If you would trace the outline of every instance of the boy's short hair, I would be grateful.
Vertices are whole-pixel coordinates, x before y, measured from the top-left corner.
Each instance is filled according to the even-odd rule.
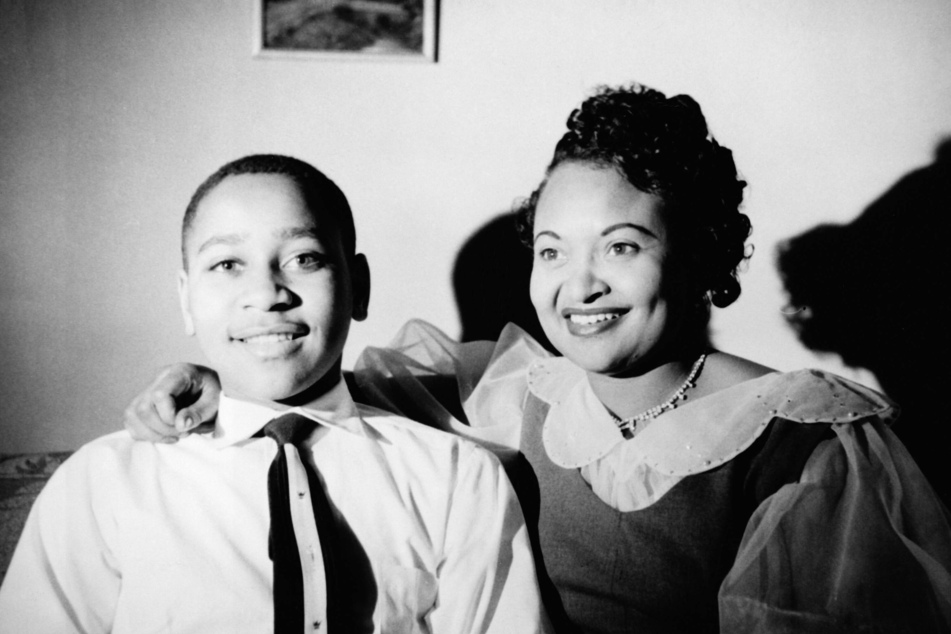
[[[333,214],[346,258],[355,255],[355,227],[350,206],[342,190],[330,179],[310,164],[292,157],[273,154],[258,154],[243,157],[225,164],[208,177],[195,191],[185,211],[182,226],[182,249],[183,263],[187,268],[186,240],[196,216],[198,207],[207,194],[228,177],[242,175],[265,174],[283,175],[290,179],[298,186],[307,207],[312,213],[317,209]]]

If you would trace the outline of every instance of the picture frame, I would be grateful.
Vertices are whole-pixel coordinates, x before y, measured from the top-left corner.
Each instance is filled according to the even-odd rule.
[[[437,22],[438,0],[252,0],[254,5],[254,56],[258,58],[417,62],[434,63],[437,59]]]

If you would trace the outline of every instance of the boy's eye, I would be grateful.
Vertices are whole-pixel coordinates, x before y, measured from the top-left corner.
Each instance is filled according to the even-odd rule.
[[[290,268],[306,270],[316,270],[324,267],[326,263],[326,259],[322,254],[311,252],[307,252],[294,255],[288,260],[287,265]]]
[[[232,272],[237,271],[239,267],[239,263],[235,260],[229,259],[225,259],[217,262],[210,267],[210,271]]]

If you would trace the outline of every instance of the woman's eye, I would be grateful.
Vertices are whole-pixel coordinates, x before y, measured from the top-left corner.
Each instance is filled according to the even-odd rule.
[[[616,255],[620,256],[633,254],[640,250],[637,245],[629,243],[615,243],[609,246],[609,251],[611,255]]]
[[[554,260],[558,258],[558,253],[556,249],[550,248],[542,248],[537,253],[537,257],[542,260],[546,261],[550,261]]]

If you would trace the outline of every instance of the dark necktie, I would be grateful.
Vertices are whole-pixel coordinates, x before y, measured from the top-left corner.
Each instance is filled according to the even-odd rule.
[[[331,509],[324,491],[308,460],[301,458],[297,447],[317,428],[317,422],[297,414],[287,414],[271,420],[264,428],[265,435],[276,441],[278,450],[268,472],[268,487],[270,514],[269,554],[273,562],[274,582],[273,590],[275,615],[274,620],[276,634],[286,634],[318,631],[327,632],[337,621],[334,617],[334,606],[338,604],[335,585],[335,572],[332,549],[334,528]],[[306,610],[305,583],[301,559],[302,555],[295,536],[292,504],[305,504],[308,492],[294,484],[294,474],[300,472],[299,464],[306,472],[310,498],[319,538],[326,580],[326,599],[327,613],[326,622],[305,623]]]

